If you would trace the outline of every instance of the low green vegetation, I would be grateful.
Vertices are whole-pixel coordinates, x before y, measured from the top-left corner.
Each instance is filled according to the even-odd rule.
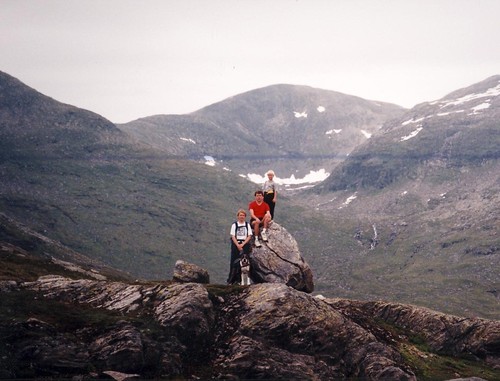
[[[406,362],[413,370],[418,380],[429,381],[437,381],[462,378],[476,377],[490,381],[496,381],[500,380],[500,371],[494,369],[486,366],[481,362],[465,358],[458,358],[435,354],[425,349],[426,345],[401,344],[400,350]]]

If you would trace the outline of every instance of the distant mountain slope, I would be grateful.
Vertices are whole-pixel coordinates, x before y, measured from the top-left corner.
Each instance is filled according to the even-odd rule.
[[[141,278],[150,279],[171,278],[176,259],[184,259],[204,267],[211,273],[211,282],[225,282],[228,268],[228,242],[229,228],[239,208],[246,208],[253,195],[255,185],[230,172],[188,160],[173,158],[164,152],[135,141],[107,120],[94,113],[58,102],[30,88],[11,76],[0,71],[0,212],[24,225],[35,233],[53,240],[70,249]],[[307,216],[283,196],[278,210],[280,223],[286,221],[286,227],[292,231],[303,229],[304,221],[312,221],[316,216]],[[6,237],[5,242],[17,245],[16,239]],[[307,230],[300,237],[306,241],[310,236]],[[0,229],[7,229],[0,218]]]
[[[122,280],[133,281],[130,275],[110,267],[103,265],[103,263],[74,251],[49,238],[38,233],[1,213],[0,214],[0,254],[2,258],[0,281],[10,279],[20,282],[37,280],[39,276],[53,274],[100,280]]]
[[[361,187],[382,188],[400,179],[414,179],[419,177],[422,173],[443,168],[459,168],[463,166],[480,166],[491,160],[500,160],[500,76],[495,76],[475,85],[455,92],[435,102],[420,104],[401,117],[385,124],[383,132],[353,152],[349,157],[318,189],[330,190],[357,189]]]
[[[86,159],[103,157],[107,154],[115,156],[121,152],[124,144],[128,144],[129,138],[112,123],[92,112],[79,109],[73,106],[60,103],[28,87],[15,78],[0,71],[0,158],[10,160],[22,158],[30,158],[47,159],[51,158]]]
[[[262,173],[271,166],[279,170],[283,178],[299,172],[303,174],[321,168],[331,168],[354,148],[378,132],[384,122],[403,113],[404,109],[396,105],[366,100],[354,96],[304,86],[284,85],[273,85],[234,96],[187,115],[159,115],[144,118],[118,126],[123,130],[140,140],[171,155],[191,158],[197,160],[209,155],[217,160],[223,160],[223,164],[238,173],[247,173],[251,171]]]
[[[164,154],[133,141],[109,121],[93,113],[60,103],[33,90],[7,74],[0,72],[0,211],[37,232],[74,250],[139,277],[160,279],[171,276],[175,261],[180,258],[190,260],[209,269],[216,280],[222,281],[226,275],[228,230],[237,209],[245,206],[251,197],[252,185],[233,174],[188,161],[170,159]]]
[[[318,273],[319,282],[336,295],[393,298],[400,301],[424,301],[436,305],[442,310],[499,318],[500,274],[500,75],[471,86],[454,92],[438,101],[420,104],[401,117],[385,125],[382,133],[356,149],[347,159],[334,170],[329,178],[301,198],[313,205],[329,219],[337,235],[333,248],[326,248],[316,253],[325,263]],[[358,250],[352,245],[358,243]]]

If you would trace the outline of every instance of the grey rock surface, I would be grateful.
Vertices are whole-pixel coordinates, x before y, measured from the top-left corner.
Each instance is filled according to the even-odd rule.
[[[406,359],[405,351],[419,352],[407,337],[418,335],[433,351],[432,356],[473,357],[494,369],[498,365],[499,321],[461,318],[409,305],[319,298],[280,283],[266,283],[243,286],[204,285],[197,283],[158,283],[132,284],[93,280],[78,280],[57,276],[44,276],[35,281],[12,285],[4,292],[18,299],[31,295],[36,300],[66,306],[65,318],[47,311],[44,319],[40,316],[0,321],[1,344],[0,375],[4,378],[30,378],[42,375],[56,377],[94,377],[105,372],[119,372],[147,378],[300,379],[316,380],[353,378],[371,380],[416,380],[414,363]],[[88,320],[79,317],[84,312]]]
[[[256,283],[282,283],[297,290],[310,293],[314,291],[314,287],[313,274],[311,269],[300,253],[297,242],[287,230],[276,222],[272,222],[267,232],[268,237],[268,241],[263,243],[261,247],[254,247],[250,257],[251,265],[251,278]]]
[[[208,284],[210,280],[208,271],[194,264],[190,263],[181,260],[177,260],[175,264],[173,278],[173,280],[177,282],[190,283],[190,282]]]

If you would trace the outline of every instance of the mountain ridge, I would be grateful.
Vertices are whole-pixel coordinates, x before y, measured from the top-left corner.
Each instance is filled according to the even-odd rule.
[[[418,176],[421,167],[427,165],[428,161],[441,162],[446,166],[461,166],[462,160],[465,165],[477,163],[491,159],[496,160],[500,157],[498,128],[497,121],[500,114],[500,76],[496,76],[469,87],[453,93],[437,101],[420,104],[399,118],[385,124],[383,133],[376,136],[364,145],[357,148],[334,174],[316,189],[340,190],[347,187],[356,188],[355,183],[380,188],[392,182],[391,174],[413,177]],[[362,182],[355,180],[350,184],[345,182],[351,171],[356,178],[363,178]],[[470,98],[456,100],[456,95],[468,93]],[[364,162],[370,164],[364,172],[360,165]],[[470,95],[475,89],[482,89],[479,94]],[[464,104],[469,105],[469,112],[463,109]],[[485,98],[490,102],[483,102]],[[342,184],[335,183],[342,180]]]
[[[366,140],[368,135],[375,134],[384,121],[402,112],[403,108],[387,103],[365,100],[361,98],[332,91],[303,86],[282,84],[264,87],[233,96],[186,115],[157,115],[117,126],[144,143],[149,144],[167,153],[202,161],[206,155],[213,157],[217,163],[238,173],[263,173],[271,166],[284,177],[309,173],[312,164],[316,169],[333,167],[357,145]],[[292,160],[295,166],[285,165]],[[310,166],[303,166],[305,160]]]
[[[0,72],[0,118],[3,126],[0,130],[0,155],[10,154],[5,159],[26,155],[36,155],[40,158],[63,157],[69,159],[77,157],[93,157],[98,151],[101,156],[106,146],[112,146],[107,153],[118,153],[126,138],[125,134],[109,121],[90,111],[78,109],[77,107],[59,102],[34,90],[8,74]],[[80,145],[65,146],[69,140],[75,141],[80,140]],[[90,123],[92,128],[81,127]]]

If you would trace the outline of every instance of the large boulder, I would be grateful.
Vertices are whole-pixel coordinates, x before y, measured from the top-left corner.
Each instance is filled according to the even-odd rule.
[[[196,283],[209,284],[209,275],[208,271],[194,264],[189,263],[181,260],[177,260],[174,268],[173,281],[183,283]]]
[[[311,293],[314,289],[313,274],[311,269],[301,255],[296,241],[290,233],[276,222],[272,222],[267,231],[268,238],[268,242],[262,242],[262,246],[258,248],[254,247],[250,257],[251,265],[251,278],[254,283],[283,283],[297,290]]]

